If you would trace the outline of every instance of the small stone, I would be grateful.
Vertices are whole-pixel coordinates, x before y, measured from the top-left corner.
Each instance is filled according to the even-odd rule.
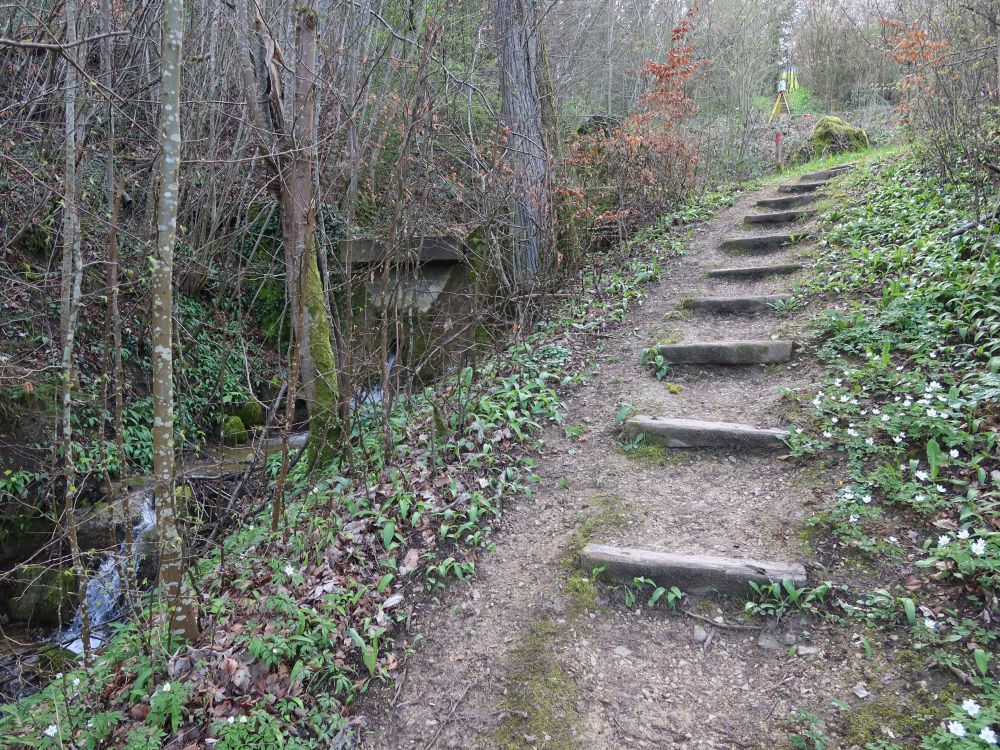
[[[700,644],[705,642],[707,640],[708,634],[705,628],[700,625],[694,625],[693,636],[695,642]]]
[[[624,646],[619,646],[614,649],[614,653],[621,658],[627,658],[633,654],[631,650]]]
[[[859,682],[854,688],[855,695],[859,698],[864,699],[870,696],[870,692],[869,692],[864,684]]]
[[[797,648],[797,654],[800,656],[810,656],[815,655],[820,653],[820,648],[815,646],[803,645],[799,645]]]
[[[537,742],[537,737],[533,735],[524,735],[524,740],[527,745],[534,746]]]
[[[782,644],[774,636],[767,633],[762,633],[757,640],[758,645],[762,648],[773,651],[779,651],[783,649]]]
[[[784,636],[784,643],[789,646],[795,644],[797,639],[794,633],[786,633]]]

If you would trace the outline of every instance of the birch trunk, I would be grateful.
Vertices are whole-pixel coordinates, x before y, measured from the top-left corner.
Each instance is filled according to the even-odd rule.
[[[172,632],[184,638],[194,638],[198,633],[196,605],[192,592],[183,585],[183,549],[179,526],[177,500],[175,492],[172,336],[172,300],[173,252],[176,233],[181,145],[180,112],[181,67],[180,63],[183,29],[184,0],[164,0],[162,26],[160,98],[161,108],[160,155],[160,174],[157,204],[157,238],[152,275],[152,307],[151,316],[154,426],[153,433],[154,496],[159,543],[159,580],[161,594],[164,598]]]
[[[497,0],[496,29],[500,60],[500,85],[502,100],[502,120],[507,132],[506,157],[512,173],[514,196],[514,273],[519,285],[531,287],[542,262],[548,262],[553,240],[553,219],[550,166],[543,123],[542,101],[538,84],[542,63],[540,32],[536,6],[532,0]]]

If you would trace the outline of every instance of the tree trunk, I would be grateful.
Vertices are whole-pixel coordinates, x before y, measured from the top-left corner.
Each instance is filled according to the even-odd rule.
[[[332,346],[329,313],[318,261],[316,241],[317,205],[313,176],[315,147],[317,43],[318,12],[316,0],[309,0],[296,9],[295,40],[295,68],[289,87],[291,132],[284,138],[285,154],[280,167],[280,191],[287,288],[291,304],[294,335],[298,337],[300,372],[309,411],[310,459],[313,466],[330,456],[339,432],[337,404],[337,365]]]
[[[162,26],[160,100],[161,104],[160,159],[160,175],[157,205],[157,239],[152,274],[152,309],[151,313],[153,392],[153,442],[154,496],[160,547],[159,582],[169,615],[172,632],[184,638],[194,638],[198,633],[196,603],[192,593],[183,584],[183,550],[175,491],[172,335],[172,295],[173,251],[176,233],[181,145],[180,112],[181,69],[180,65],[184,9],[183,0],[164,0]]]
[[[78,78],[76,64],[79,57],[77,42],[77,0],[66,0],[65,11],[67,57],[64,105],[65,145],[65,170],[63,206],[63,240],[61,274],[61,336],[62,352],[61,369],[63,381],[61,411],[61,442],[65,485],[64,514],[74,569],[78,583],[78,594],[82,625],[82,641],[85,664],[90,664],[89,619],[86,596],[88,579],[77,539],[76,516],[76,503],[77,491],[72,436],[72,391],[76,380],[73,355],[82,284],[82,264],[79,216],[77,204],[77,181],[76,172],[77,150],[77,124],[76,119]]]
[[[512,174],[514,198],[514,240],[515,244],[514,273],[519,285],[531,287],[541,264],[548,262],[553,240],[553,219],[550,166],[543,123],[542,103],[538,87],[541,43],[536,6],[532,0],[498,0],[496,12],[496,31],[500,57],[500,85],[502,100],[502,120],[507,132],[506,155]]]

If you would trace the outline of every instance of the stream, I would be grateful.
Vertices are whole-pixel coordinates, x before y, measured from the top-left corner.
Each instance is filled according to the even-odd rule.
[[[127,490],[132,520],[131,546],[121,539],[117,550],[102,559],[89,578],[86,597],[90,621],[90,645],[92,649],[99,648],[111,636],[111,625],[122,616],[124,609],[123,565],[129,565],[133,576],[139,572],[148,538],[157,527],[152,482],[147,476],[138,488]],[[39,688],[39,675],[46,671],[46,665],[64,661],[58,653],[83,654],[81,613],[78,609],[71,623],[61,630],[51,632],[40,641],[25,628],[4,627],[0,641],[0,702],[19,699]],[[178,470],[178,480],[186,477],[206,479],[244,471],[257,456],[258,460],[257,472],[264,468],[266,457],[280,451],[282,446],[281,437],[277,437],[240,446],[219,446],[204,452],[195,460],[182,460]],[[306,444],[308,433],[302,432],[288,436],[289,451],[296,451]]]

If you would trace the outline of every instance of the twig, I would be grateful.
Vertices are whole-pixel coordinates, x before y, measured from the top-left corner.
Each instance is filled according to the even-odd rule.
[[[949,234],[949,238],[953,239],[981,225],[985,221],[992,221],[1000,217],[1000,204],[998,204],[996,208],[982,220],[969,222],[960,226]]]
[[[684,614],[695,619],[705,622],[717,628],[740,631],[743,630],[751,631],[762,630],[763,626],[745,625],[722,623],[716,621],[687,610],[683,610]]]
[[[452,706],[446,718],[440,724],[436,732],[423,750],[430,750],[435,745],[437,740],[447,724],[451,722],[457,708],[462,702],[471,688],[473,683],[469,683],[462,693]]]

